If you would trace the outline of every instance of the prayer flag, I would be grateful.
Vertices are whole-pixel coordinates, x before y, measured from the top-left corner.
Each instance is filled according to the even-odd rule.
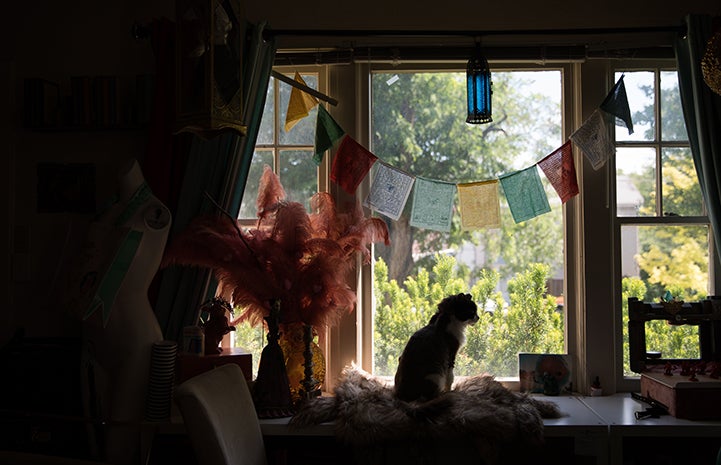
[[[540,179],[536,165],[510,174],[503,175],[500,180],[513,217],[516,223],[522,222],[551,211],[546,194]]]
[[[319,105],[317,114],[315,138],[315,146],[313,158],[317,165],[321,164],[324,152],[332,147],[335,142],[343,136],[345,132],[337,123],[326,110],[323,105]]]
[[[461,225],[463,230],[486,228],[498,228],[501,226],[500,217],[500,209],[498,193],[498,180],[491,180],[478,182],[458,184],[457,188],[459,196],[459,204],[461,216]]]
[[[615,148],[609,137],[606,119],[601,110],[596,109],[592,114],[569,138],[577,145],[578,145],[591,164],[594,170],[598,170],[615,152]]]
[[[411,214],[410,221],[410,225],[415,227],[440,231],[448,233],[451,229],[451,225],[453,209],[453,203],[456,191],[456,184],[431,180],[417,177],[415,181]]]
[[[398,220],[402,213],[414,182],[414,177],[390,166],[384,163],[380,162],[375,165],[377,167],[371,183],[370,191],[365,202],[366,206],[375,210],[378,212],[387,216],[394,220]]]
[[[622,75],[618,80],[600,106],[601,110],[615,117],[617,125],[625,124],[628,130],[629,135],[633,133],[633,125],[624,82],[624,76]]]
[[[360,183],[367,174],[373,164],[377,161],[377,157],[350,137],[347,134],[343,139],[335,155],[332,166],[330,175],[331,179],[335,182],[349,194],[353,195]]]
[[[568,141],[561,146],[538,163],[547,178],[558,194],[563,203],[579,193],[575,166],[573,158],[571,141]]]
[[[286,114],[285,127],[285,131],[287,132],[302,119],[308,116],[309,112],[314,106],[318,104],[318,100],[311,95],[295,87],[292,87]],[[300,73],[296,72],[294,79],[295,81],[307,86]]]

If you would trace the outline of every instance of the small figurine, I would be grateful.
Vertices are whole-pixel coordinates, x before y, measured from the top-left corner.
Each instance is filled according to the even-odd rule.
[[[205,336],[205,355],[219,354],[222,350],[219,345],[224,335],[231,331],[235,331],[235,327],[229,325],[229,321],[226,315],[232,311],[230,304],[223,299],[217,297],[212,299],[200,308],[208,313],[208,318],[199,325],[203,329]]]
[[[601,396],[602,394],[602,389],[599,376],[596,376],[594,380],[591,385],[590,394],[592,396]]]
[[[712,362],[711,365],[709,377],[713,378],[714,379],[718,379],[721,375],[721,364],[720,364],[716,362]]]
[[[664,375],[669,376],[673,376],[672,369],[673,369],[673,365],[669,362],[666,362],[664,368]]]
[[[695,368],[691,368],[690,370],[690,374],[689,381],[695,382],[699,381],[697,377],[696,376],[696,370]]]
[[[687,361],[683,361],[681,364],[681,370],[680,375],[683,376],[689,376],[691,373],[690,367],[690,363]]]

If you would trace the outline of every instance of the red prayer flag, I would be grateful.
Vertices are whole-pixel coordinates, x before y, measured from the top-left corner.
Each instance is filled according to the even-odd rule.
[[[378,158],[372,153],[362,146],[349,136],[345,135],[337,151],[333,161],[330,178],[351,195],[355,194],[356,189]]]
[[[549,181],[552,185],[561,199],[563,203],[579,193],[575,165],[573,159],[571,140],[570,140],[550,154],[538,163]]]

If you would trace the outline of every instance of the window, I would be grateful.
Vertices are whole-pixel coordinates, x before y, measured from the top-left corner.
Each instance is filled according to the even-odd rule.
[[[454,202],[453,223],[449,233],[410,225],[411,198],[398,221],[385,218],[391,234],[391,247],[377,245],[375,251],[373,333],[373,373],[393,377],[399,355],[411,334],[427,323],[440,299],[450,294],[471,291],[479,305],[480,322],[467,330],[467,344],[457,357],[455,369],[456,375],[470,375],[487,372],[500,377],[518,378],[518,352],[565,353],[563,207],[551,185],[544,184],[551,211],[516,225],[500,186],[497,194],[501,203],[501,227],[466,231],[461,228],[457,197]],[[418,71],[374,70],[371,76],[371,150],[381,161],[417,177],[454,184],[497,179],[501,175],[532,166],[563,144],[562,69],[498,69],[493,70],[493,123],[481,125],[465,124],[465,71],[431,69]]]
[[[623,76],[634,124],[634,133],[630,135],[625,126],[615,125],[616,154],[615,159],[615,231],[619,239],[616,254],[620,279],[623,339],[623,376],[637,376],[629,367],[627,298],[634,297],[644,301],[659,302],[661,298],[694,301],[703,299],[710,294],[709,244],[711,236],[685,128],[675,70],[661,67],[618,67],[613,75],[616,80]],[[647,350],[658,352],[665,358],[697,358],[699,354],[698,328],[693,326],[672,326],[661,320],[646,323]]]
[[[319,168],[313,160],[317,106],[313,108],[307,117],[303,118],[288,131],[285,130],[285,120],[292,87],[271,77],[268,88],[263,116],[239,213],[240,223],[250,228],[256,225],[256,201],[260,179],[265,165],[272,167],[281,180],[288,200],[303,203],[308,209],[312,195],[325,187],[327,182],[321,179],[320,173],[326,173],[327,160]],[[263,328],[240,324],[231,335],[231,345],[243,347],[253,354],[254,374],[256,374],[261,352],[266,343],[265,332]],[[307,86],[322,92],[325,90],[325,76],[319,67],[295,67],[291,70],[277,69],[292,78],[297,70],[300,74]]]
[[[459,375],[486,371],[500,377],[517,377],[517,351],[568,352],[572,357],[577,377],[574,384],[583,388],[599,375],[605,392],[638,389],[638,381],[628,369],[626,298],[633,296],[656,301],[667,291],[684,300],[700,299],[711,293],[710,228],[695,175],[681,113],[673,61],[587,59],[583,63],[547,64],[492,64],[494,88],[494,123],[472,127],[466,126],[463,64],[425,64],[357,63],[351,66],[278,67],[291,77],[298,69],[308,84],[339,99],[343,105],[333,108],[335,120],[353,125],[344,128],[385,163],[418,177],[454,183],[493,180],[504,174],[533,165],[562,144],[600,104],[612,85],[623,73],[635,130],[631,136],[623,125],[614,127],[616,155],[599,170],[593,170],[578,148],[573,148],[581,194],[562,206],[540,172],[552,211],[517,225],[510,216],[503,192],[499,190],[503,221],[500,230],[461,231],[457,210],[451,232],[422,231],[409,225],[410,200],[398,221],[386,219],[393,235],[391,248],[375,246],[376,268],[364,267],[359,272],[358,308],[355,315],[330,332],[324,346],[330,382],[350,360],[377,374],[392,376],[398,356],[409,335],[427,321],[429,313],[444,293],[472,290],[482,305],[483,321],[470,332],[456,371]],[[264,117],[240,216],[250,226],[254,224],[257,184],[263,164],[272,164],[292,199],[306,203],[315,190],[337,191],[328,180],[329,156],[319,168],[312,164],[314,112],[286,134],[283,128],[290,87],[271,80]],[[655,335],[652,348],[668,356],[694,356],[687,351],[698,336],[676,327],[671,334],[665,327],[648,329]],[[256,364],[266,339],[262,329],[238,328],[235,335],[239,345],[253,349]],[[545,331],[522,325],[516,311],[522,308],[534,317]],[[357,191],[357,198],[365,200],[376,166]]]

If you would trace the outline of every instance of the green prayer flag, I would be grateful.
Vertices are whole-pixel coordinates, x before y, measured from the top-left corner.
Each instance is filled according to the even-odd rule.
[[[545,191],[542,184],[535,164],[526,169],[502,176],[500,180],[502,186],[510,209],[515,222],[519,223],[551,211]]]
[[[319,166],[322,161],[324,152],[332,147],[334,143],[340,139],[346,133],[337,123],[325,109],[323,105],[319,105],[317,115],[315,141],[315,149],[313,159]]]

